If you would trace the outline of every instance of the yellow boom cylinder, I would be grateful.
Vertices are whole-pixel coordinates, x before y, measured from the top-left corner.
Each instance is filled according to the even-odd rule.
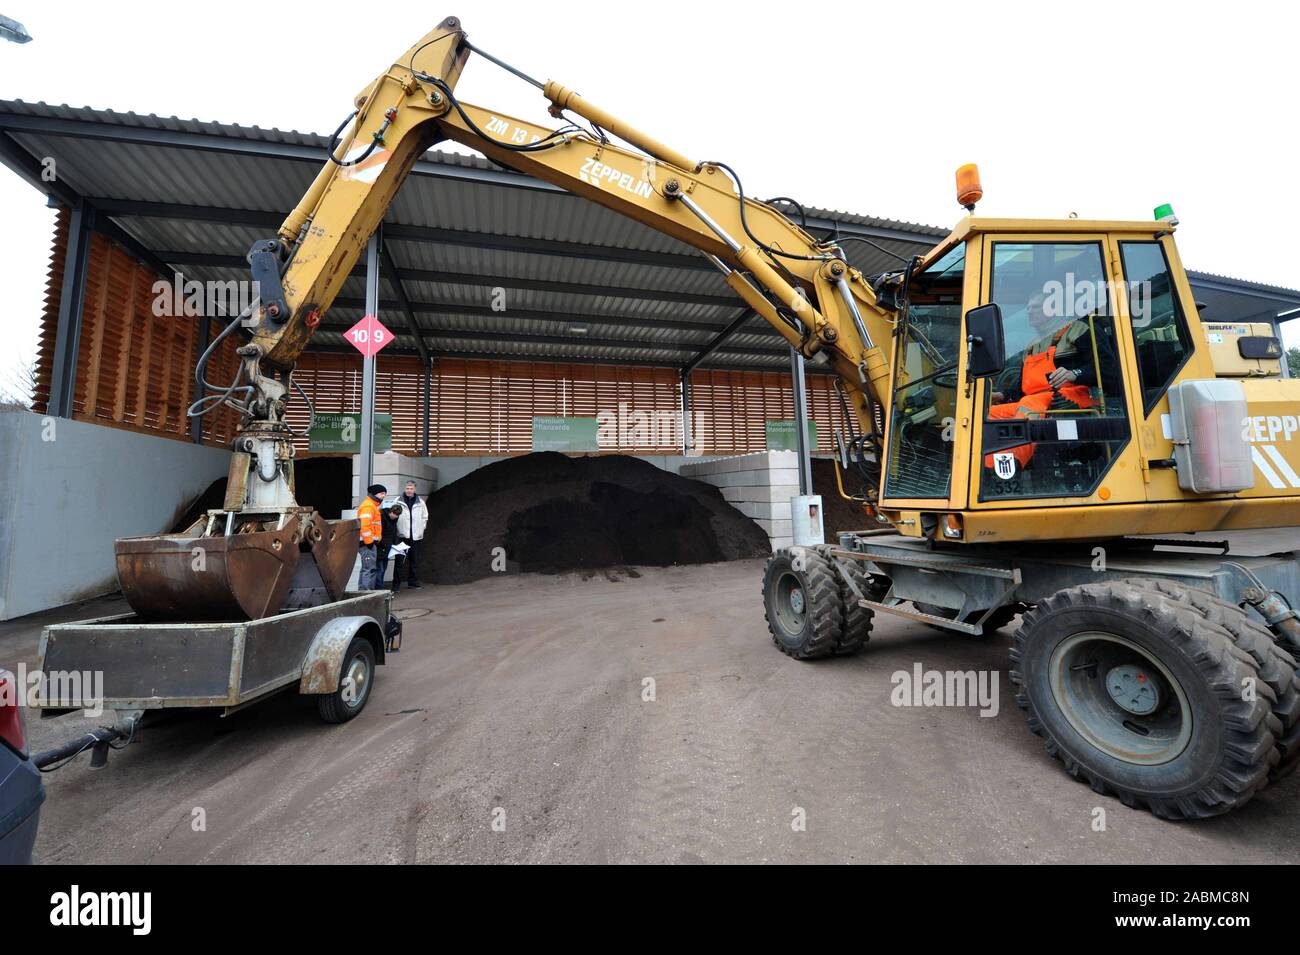
[[[558,109],[571,110],[598,126],[660,160],[686,171],[695,171],[699,169],[699,164],[583,99],[579,94],[553,81],[545,83],[544,94]]]

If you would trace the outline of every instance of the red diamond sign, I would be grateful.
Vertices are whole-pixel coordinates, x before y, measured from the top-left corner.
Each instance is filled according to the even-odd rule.
[[[392,342],[394,336],[374,315],[366,315],[345,333],[345,339],[364,356],[368,358],[372,357]]]

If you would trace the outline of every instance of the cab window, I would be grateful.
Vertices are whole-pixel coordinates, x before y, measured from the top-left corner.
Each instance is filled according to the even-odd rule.
[[[982,500],[1090,495],[1129,435],[1121,369],[1101,244],[1095,242],[993,242],[990,301],[999,304],[1004,320],[1007,359],[1005,369],[986,390],[980,490]]]
[[[1174,287],[1170,270],[1160,243],[1153,241],[1120,242],[1120,252],[1127,292],[1143,397],[1144,415],[1149,414],[1191,353],[1190,338]]]
[[[891,411],[884,495],[894,498],[948,498],[953,450],[952,436],[957,396],[957,364],[961,347],[961,302],[966,246],[961,244],[910,280],[905,318],[896,339],[895,385]]]

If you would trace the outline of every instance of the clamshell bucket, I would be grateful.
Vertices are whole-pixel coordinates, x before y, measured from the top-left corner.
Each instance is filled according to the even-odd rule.
[[[127,603],[142,620],[180,622],[253,620],[342,598],[356,557],[357,521],[327,521],[290,515],[281,528],[220,536],[169,535],[119,539],[115,544],[118,579]]]

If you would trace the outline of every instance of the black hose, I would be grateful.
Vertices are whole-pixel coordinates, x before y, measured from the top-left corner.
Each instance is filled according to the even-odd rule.
[[[803,261],[822,261],[827,257],[823,255],[806,255],[786,252],[767,245],[754,234],[747,223],[745,197],[742,183],[738,175],[731,167],[724,163],[715,161],[711,161],[703,164],[717,167],[725,171],[735,184],[740,204],[740,216],[742,228],[749,239],[758,247],[770,256],[778,256],[789,259]]]
[[[447,97],[449,102],[470,130],[486,141],[505,150],[516,152],[537,152],[564,144],[561,137],[574,133],[591,134],[572,123],[552,131],[535,143],[527,144],[514,144],[494,139],[476,125],[463,108],[451,89],[442,79],[426,74],[417,74],[418,78],[435,86]]]
[[[40,752],[31,757],[32,763],[42,772],[52,772],[65,766],[83,752],[97,745],[104,744],[110,745],[118,739],[130,739],[134,734],[134,721],[129,732],[117,727],[101,727],[66,742],[51,749]]]
[[[342,132],[358,114],[358,110],[354,110],[339,126],[332,135],[327,150],[327,155],[330,161],[341,167],[348,168],[359,164],[369,157],[381,142],[381,136],[377,134],[363,154],[355,159],[346,161],[336,158],[335,154]]]

